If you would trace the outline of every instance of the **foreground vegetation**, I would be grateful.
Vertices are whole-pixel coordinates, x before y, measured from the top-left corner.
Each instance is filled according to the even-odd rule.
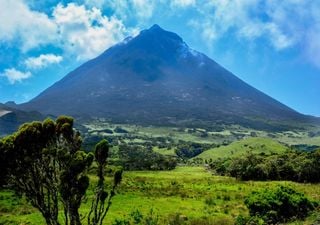
[[[275,188],[280,185],[289,186],[298,191],[304,193],[310,198],[316,201],[320,202],[320,189],[318,184],[304,184],[284,181],[268,182],[254,182],[250,181],[244,182],[228,177],[214,176],[202,167],[179,167],[171,171],[134,171],[124,172],[123,178],[104,224],[116,224],[116,221],[133,220],[131,215],[137,215],[137,211],[145,217],[152,218],[153,221],[158,218],[158,224],[168,224],[168,220],[172,224],[234,224],[235,220],[238,215],[249,216],[249,211],[244,202],[246,197],[253,191],[257,191],[267,188]],[[26,224],[35,225],[44,223],[39,213],[28,204],[25,200],[21,200],[8,191],[2,191],[0,195],[0,203],[1,207],[0,224]],[[288,222],[288,224],[317,224],[316,221],[320,222],[320,210],[318,209],[306,219],[302,221]],[[90,200],[83,203],[80,209],[80,214],[85,215],[90,209]],[[98,182],[93,174],[90,178],[92,183],[87,194],[87,200],[93,195],[94,182]]]
[[[297,224],[316,224],[320,222],[319,202],[320,198],[320,184],[296,183],[282,180],[290,180],[302,182],[319,182],[308,178],[318,178],[318,173],[314,166],[319,166],[319,154],[313,150],[320,146],[305,144],[299,145],[295,142],[280,142],[280,138],[307,140],[316,140],[320,134],[316,129],[312,132],[301,131],[274,133],[267,133],[236,127],[232,130],[209,130],[197,128],[142,127],[130,125],[112,125],[107,123],[89,124],[80,128],[84,135],[84,144],[85,152],[80,149],[80,134],[72,129],[73,123],[72,118],[64,117],[55,121],[47,120],[42,123],[37,122],[22,126],[17,133],[0,141],[0,150],[14,154],[2,159],[1,182],[6,185],[6,177],[9,173],[9,189],[0,190],[0,224],[48,224],[48,217],[41,211],[43,206],[38,202],[44,201],[50,213],[50,224],[104,224],[117,225],[146,224],[150,225],[173,224],[242,224],[258,224],[282,222]],[[279,175],[284,172],[287,176],[277,176],[275,180],[282,181],[239,181],[243,180],[273,180],[269,175],[274,172]],[[286,215],[280,208],[284,205],[294,213]],[[299,173],[298,179],[291,179],[294,172],[300,168],[303,173]],[[105,137],[112,146],[109,150],[107,141],[99,142]],[[263,204],[267,212],[257,210]],[[285,160],[289,151],[291,160]],[[298,153],[303,150],[312,153]],[[288,162],[293,170],[288,170]],[[126,169],[122,178],[122,168]],[[280,164],[270,162],[286,162]],[[232,178],[227,176],[233,176],[239,179]],[[214,176],[218,174],[226,176]]]
[[[38,210],[41,214],[47,225],[59,225],[62,223],[68,225],[81,225],[83,218],[79,213],[79,209],[82,203],[90,183],[88,172],[94,159],[96,164],[96,172],[98,179],[94,189],[94,194],[89,212],[85,217],[88,225],[101,225],[111,205],[111,201],[115,194],[115,188],[119,185],[122,175],[122,170],[115,170],[112,174],[113,178],[110,189],[106,189],[105,178],[105,172],[109,150],[109,146],[107,141],[103,140],[97,143],[93,152],[87,153],[81,150],[81,140],[80,133],[73,129],[73,118],[62,116],[55,121],[48,119],[42,122],[35,122],[23,124],[18,131],[0,141],[0,163],[3,167],[1,171],[0,184],[7,187],[26,198],[30,204]],[[63,223],[59,217],[60,211],[63,211]]]

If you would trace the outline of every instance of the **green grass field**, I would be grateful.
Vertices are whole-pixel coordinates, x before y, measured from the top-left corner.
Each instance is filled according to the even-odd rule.
[[[237,157],[246,153],[247,152],[251,151],[255,153],[262,153],[262,152],[266,154],[275,153],[282,153],[289,149],[288,148],[280,143],[269,138],[260,138],[257,137],[253,138],[249,138],[234,142],[229,145],[211,149],[204,152],[197,156],[196,158],[209,159],[216,160],[220,158]]]
[[[296,189],[305,193],[311,198],[320,202],[320,185],[314,184],[301,184],[290,182],[241,182],[229,177],[224,177],[214,176],[202,167],[179,167],[172,171],[133,171],[124,173],[123,181],[112,204],[111,209],[105,221],[105,224],[112,224],[115,219],[119,219],[127,217],[133,211],[138,210],[146,216],[152,208],[154,215],[158,216],[159,220],[163,224],[168,224],[168,221],[180,215],[188,221],[194,224],[233,224],[236,216],[240,214],[247,215],[248,211],[243,202],[245,196],[254,190],[267,187],[273,187],[280,184],[289,185]],[[0,224],[27,224],[32,225],[45,224],[39,213],[28,204],[25,200],[17,198],[11,192],[3,191],[0,194]],[[320,211],[310,216],[306,221],[294,222],[290,224],[312,224],[315,220],[320,219]],[[87,200],[82,206],[81,211],[82,215],[88,212],[92,193],[92,187],[88,192]],[[96,180],[93,175],[90,180],[94,183]]]

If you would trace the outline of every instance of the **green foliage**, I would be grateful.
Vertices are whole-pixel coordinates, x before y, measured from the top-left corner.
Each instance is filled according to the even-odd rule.
[[[0,164],[6,167],[1,172],[1,184],[5,183],[12,189],[18,193],[24,195],[31,204],[40,211],[45,220],[48,225],[59,225],[58,215],[61,207],[63,207],[64,217],[65,224],[76,225],[81,225],[79,210],[89,186],[89,182],[88,171],[93,161],[94,157],[93,153],[86,153],[80,149],[82,141],[80,133],[73,129],[73,117],[61,116],[55,121],[48,119],[42,122],[37,122],[27,123],[21,126],[17,132],[12,135],[5,138],[0,141]],[[111,199],[115,194],[115,189],[121,181],[122,171],[116,171],[114,177],[114,182],[111,192],[107,194],[104,187],[104,168],[106,165],[108,154],[108,143],[104,140],[97,144],[95,151],[95,157],[99,167],[98,197],[97,201],[102,203],[102,212],[98,222],[101,224],[111,204]],[[104,209],[104,203],[107,198],[108,206]]]
[[[160,225],[159,216],[156,214],[155,213],[153,209],[151,208],[149,212],[145,215],[140,211],[137,209],[131,212],[127,217],[121,219],[117,219],[111,224],[114,225]]]
[[[318,171],[320,170],[320,150],[312,152],[301,152],[289,151],[283,154],[275,154],[271,155],[259,154],[254,154],[250,152],[238,158],[227,159],[215,161],[210,164],[211,169],[215,170],[215,172],[221,175],[229,175],[242,180],[290,180],[300,182],[320,182],[320,175]]]
[[[0,139],[0,188],[8,184],[8,180],[10,168],[14,162],[14,154],[13,147],[14,149],[13,142],[13,136],[9,136],[2,139]]]
[[[102,165],[106,165],[105,164],[108,157],[109,148],[108,141],[104,139],[98,143],[95,147],[95,151],[94,149],[95,154],[95,158],[98,163]]]
[[[17,132],[6,139],[11,141],[11,148],[7,147],[7,157],[11,157],[8,174],[10,178],[8,181],[10,187],[19,193],[24,194],[31,204],[39,210],[45,219],[47,224],[59,224],[58,219],[59,203],[60,197],[63,204],[65,215],[65,220],[70,222],[70,224],[80,224],[80,218],[78,211],[82,200],[89,185],[89,179],[86,173],[92,162],[93,158],[91,154],[86,154],[80,150],[81,144],[81,138],[79,133],[73,130],[73,118],[64,116],[60,116],[55,122],[49,118],[42,122],[37,122],[27,123],[21,126]]]
[[[268,224],[272,223],[283,222],[287,221],[292,218],[303,218],[307,216],[309,212],[315,209],[316,204],[308,199],[303,193],[298,192],[293,189],[289,187],[284,186],[280,186],[275,189],[264,189],[256,192],[252,192],[245,200],[245,203],[249,210],[251,216],[257,216],[263,219]]]
[[[191,143],[193,144],[187,145],[179,146],[176,150],[175,152],[177,156],[183,159],[189,159],[194,157],[202,153],[204,150],[201,144],[195,143]]]
[[[266,224],[265,221],[261,218],[257,216],[249,216],[247,217],[240,215],[236,218],[235,225],[264,225]]]
[[[124,144],[119,146],[118,154],[120,159],[120,163],[124,168],[126,170],[170,170],[175,168],[177,163],[174,157],[166,156],[160,154],[152,151],[152,149],[148,149],[138,145],[128,145]]]

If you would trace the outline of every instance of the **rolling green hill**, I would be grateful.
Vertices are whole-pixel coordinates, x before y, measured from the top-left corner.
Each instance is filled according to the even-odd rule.
[[[229,145],[211,149],[204,152],[197,156],[196,158],[209,159],[215,160],[219,158],[237,157],[249,151],[256,152],[254,153],[259,153],[263,152],[267,154],[274,153],[282,153],[289,149],[285,146],[274,140],[268,138],[252,137],[254,138],[249,138],[234,142]]]

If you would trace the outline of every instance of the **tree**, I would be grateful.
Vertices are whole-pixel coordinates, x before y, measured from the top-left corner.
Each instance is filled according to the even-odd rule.
[[[122,170],[116,170],[114,174],[113,184],[109,193],[105,189],[104,175],[105,171],[104,171],[109,153],[109,147],[108,142],[104,139],[98,143],[95,147],[95,159],[98,166],[97,171],[98,181],[95,192],[95,197],[92,203],[90,211],[88,217],[88,225],[101,225],[112,203],[112,199],[115,194],[115,189],[121,181],[122,177]]]
[[[8,174],[8,184],[16,191],[25,195],[32,205],[38,209],[45,219],[48,225],[59,225],[58,216],[59,206],[62,205],[64,212],[64,223],[67,225],[81,225],[79,210],[81,203],[89,186],[89,179],[87,173],[93,161],[94,157],[92,153],[86,153],[81,150],[81,140],[80,133],[73,129],[73,118],[65,116],[61,116],[55,122],[49,118],[42,122],[33,122],[22,125],[17,132],[5,139],[0,146],[6,146],[6,158],[10,163]],[[121,176],[121,173],[116,176]]]

